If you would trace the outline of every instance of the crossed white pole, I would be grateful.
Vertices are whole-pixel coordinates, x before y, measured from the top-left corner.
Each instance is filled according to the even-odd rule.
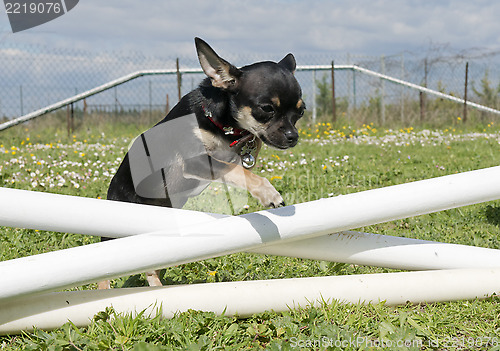
[[[120,311],[130,312],[148,309],[155,314],[160,304],[165,317],[190,308],[242,316],[267,310],[281,311],[297,305],[301,306],[334,299],[355,302],[372,302],[385,301],[390,304],[481,298],[500,292],[500,251],[491,249],[345,231],[369,225],[493,200],[500,199],[500,166],[366,191],[237,216],[224,216],[205,213],[11,189],[0,188],[0,225],[16,227],[114,237],[120,239],[0,262],[0,334],[30,329],[34,326],[47,329],[57,327],[69,320],[78,325],[88,324],[93,315],[110,304]],[[424,272],[413,272],[204,284],[150,288],[114,289],[106,291],[53,292],[58,290],[107,279],[224,255],[242,251],[300,257],[412,270],[437,270]]]

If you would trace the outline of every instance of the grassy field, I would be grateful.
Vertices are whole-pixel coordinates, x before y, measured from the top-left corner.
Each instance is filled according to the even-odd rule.
[[[269,311],[243,319],[215,315],[207,312],[191,311],[179,314],[170,320],[118,315],[111,308],[99,313],[88,328],[78,328],[69,323],[54,331],[37,331],[21,335],[0,337],[0,350],[158,350],[185,349],[189,350],[244,349],[292,350],[296,349],[389,350],[500,350],[500,301],[497,296],[485,300],[463,301],[390,307],[382,303],[368,306],[331,301],[318,308],[307,307],[283,313]],[[498,165],[500,157],[500,127],[491,123],[480,127],[463,127],[458,120],[451,128],[437,130],[416,130],[412,128],[390,130],[370,125],[358,126],[321,124],[302,128],[300,144],[292,150],[280,151],[264,148],[254,171],[270,180],[290,204]],[[0,186],[104,199],[108,184],[133,138],[142,127],[118,125],[84,128],[68,136],[64,130],[36,128],[28,125],[0,133]],[[168,268],[162,271],[162,278],[166,284],[177,284],[371,273],[394,271],[388,269],[290,258],[247,254],[233,255]],[[368,232],[500,249],[500,200],[357,229]],[[0,227],[0,261],[96,242],[97,238],[79,235]],[[114,287],[145,285],[145,277],[139,275],[113,280]],[[249,198],[248,205],[241,208],[242,213],[262,209],[255,200]],[[217,199],[224,194],[213,187],[210,196]],[[94,284],[77,289],[95,289]]]

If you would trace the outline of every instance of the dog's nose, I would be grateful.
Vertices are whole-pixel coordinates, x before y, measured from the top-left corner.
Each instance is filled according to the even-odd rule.
[[[293,130],[289,130],[285,131],[285,136],[289,146],[294,146],[297,144],[298,138],[299,136],[297,131]]]

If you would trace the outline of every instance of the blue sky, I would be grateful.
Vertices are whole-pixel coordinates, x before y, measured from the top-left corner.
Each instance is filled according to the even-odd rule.
[[[420,1],[370,0],[355,1],[351,0],[330,1],[322,0],[300,1],[271,0],[251,1],[214,1],[192,0],[172,1],[134,0],[81,0],[77,6],[67,14],[51,22],[29,30],[11,34],[5,10],[0,11],[0,42],[31,43],[57,48],[72,48],[93,51],[138,51],[154,56],[194,55],[193,36],[200,36],[222,52],[253,53],[324,53],[343,54],[347,52],[355,54],[377,55],[422,50],[428,47],[430,42],[446,44],[457,50],[476,48],[487,50],[500,50],[500,20],[500,2],[493,0]]]
[[[424,70],[421,58],[426,57],[444,57],[466,52],[468,60],[485,53],[500,52],[500,20],[500,1],[492,0],[419,1],[415,0],[308,0],[262,0],[256,1],[224,0],[213,1],[193,0],[80,0],[77,6],[65,15],[43,25],[13,34],[5,12],[0,4],[0,116],[4,114],[11,116],[31,111],[137,70],[175,67],[175,58],[180,57],[182,67],[198,67],[193,38],[198,36],[206,40],[223,57],[238,66],[265,59],[277,61],[290,51],[296,55],[298,64],[329,64],[333,58],[336,64],[355,63],[374,70],[380,70],[380,55],[392,56],[393,64],[387,66],[386,74],[401,77],[401,61],[405,64],[406,79],[421,85]],[[441,71],[447,76],[441,77],[433,67],[433,83],[443,80],[452,89],[463,80],[463,66],[461,62],[454,71]],[[170,86],[154,86],[154,101],[163,101],[167,91],[174,95],[175,85],[172,80]],[[140,90],[131,89],[126,97],[125,88],[120,91],[122,101],[138,103],[137,91],[148,92],[147,88]],[[471,67],[472,79],[478,81],[483,76],[484,67],[474,63]],[[492,77],[498,77],[497,54],[488,65]],[[184,92],[190,90],[197,82],[187,76],[183,83]],[[305,93],[313,85],[308,74],[303,83]],[[22,85],[23,103],[18,102]],[[101,98],[113,101],[113,96]],[[140,101],[147,101],[147,96]]]

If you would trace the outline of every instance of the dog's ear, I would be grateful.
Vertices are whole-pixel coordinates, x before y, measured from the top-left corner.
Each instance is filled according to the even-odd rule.
[[[293,54],[290,53],[284,57],[278,64],[283,67],[294,73],[296,69],[296,61],[293,55]]]
[[[238,84],[238,80],[241,75],[241,71],[231,64],[217,55],[217,54],[206,42],[199,38],[195,38],[195,44],[200,64],[204,72],[211,80],[213,86],[225,89],[232,90],[236,88]]]

